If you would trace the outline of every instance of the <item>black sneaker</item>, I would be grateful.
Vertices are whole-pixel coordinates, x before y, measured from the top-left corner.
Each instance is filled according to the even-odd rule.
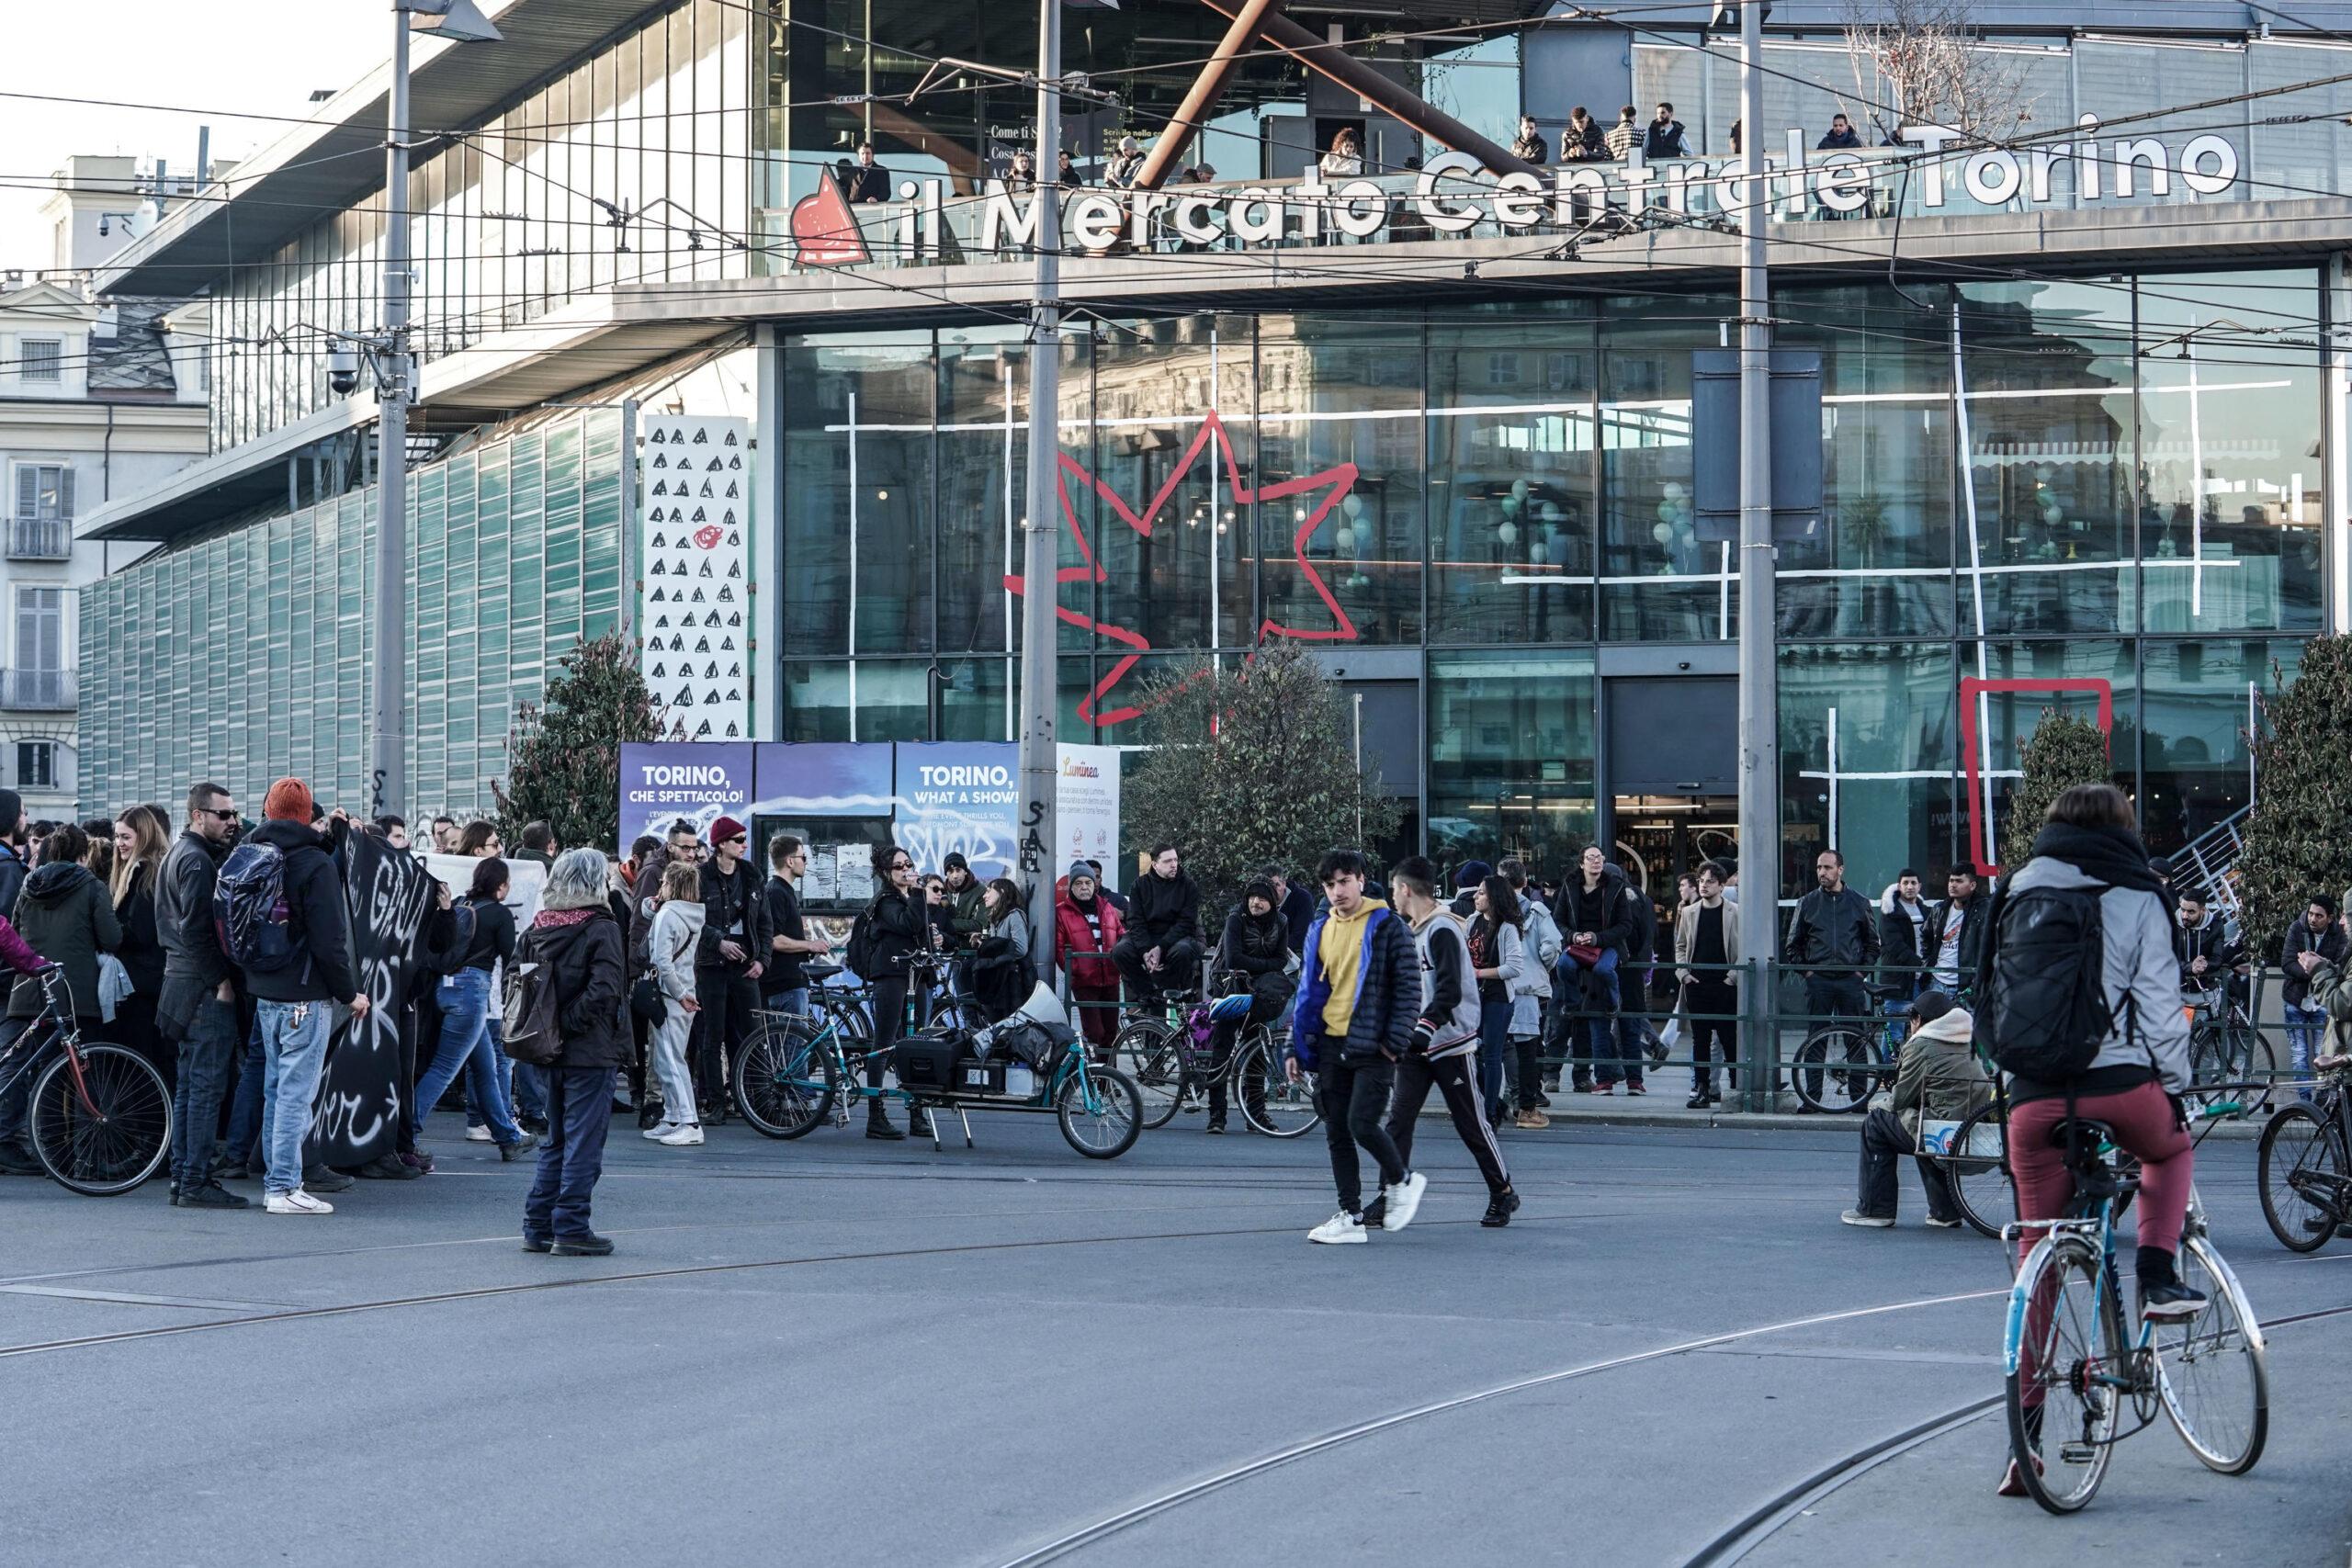
[[[539,1146],[538,1140],[526,1132],[514,1143],[503,1143],[497,1145],[502,1162],[510,1162],[520,1159],[537,1150]]]
[[[1514,1190],[1506,1188],[1502,1192],[1493,1195],[1480,1223],[1483,1227],[1495,1228],[1508,1225],[1511,1215],[1521,1207],[1521,1199]]]
[[[526,1232],[522,1238],[523,1250],[537,1254],[546,1254],[550,1252],[553,1244],[550,1238]]]
[[[170,1184],[168,1190],[168,1206],[179,1206],[181,1201],[182,1190],[180,1184],[175,1180]]]
[[[0,1174],[32,1176],[45,1176],[46,1171],[38,1159],[13,1145],[0,1144]]]
[[[2143,1285],[2140,1294],[2142,1316],[2151,1321],[2179,1322],[2193,1319],[2205,1308],[2209,1300],[2203,1292],[2175,1280]]]
[[[413,1168],[402,1161],[397,1154],[388,1154],[359,1168],[356,1173],[360,1179],[386,1180],[405,1180],[417,1179],[425,1173],[421,1169]]]
[[[1211,1119],[1204,1126],[1204,1133],[1210,1134],[1224,1134],[1227,1131],[1226,1120],[1220,1117]]]
[[[1713,1102],[1712,1097],[1702,1090],[1694,1092],[1686,1101],[1686,1109],[1694,1110],[1704,1109]]]
[[[355,1184],[354,1178],[321,1165],[304,1169],[301,1180],[301,1189],[313,1194],[338,1192],[347,1190]]]
[[[242,1210],[251,1206],[247,1198],[229,1192],[216,1183],[209,1181],[200,1185],[184,1190],[175,1201],[177,1206],[192,1208],[206,1208],[228,1210]]]
[[[613,1240],[605,1236],[590,1233],[582,1235],[554,1238],[549,1248],[552,1255],[561,1257],[584,1256],[601,1257],[612,1254],[616,1248]]]
[[[1385,1196],[1376,1196],[1362,1213],[1361,1222],[1367,1232],[1384,1229],[1385,1214]]]

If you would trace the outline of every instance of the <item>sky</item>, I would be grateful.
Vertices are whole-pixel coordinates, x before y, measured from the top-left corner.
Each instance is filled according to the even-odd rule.
[[[199,125],[210,125],[213,159],[239,158],[260,149],[288,127],[238,115],[306,115],[313,88],[343,89],[389,54],[391,16],[386,0],[236,0],[232,6],[181,0],[0,0],[6,5],[9,70],[0,73],[0,94],[38,93],[154,107],[122,108],[0,96],[0,267],[43,268],[51,263],[51,235],[37,216],[54,175],[70,156],[93,153],[163,157],[175,173],[193,169]]]

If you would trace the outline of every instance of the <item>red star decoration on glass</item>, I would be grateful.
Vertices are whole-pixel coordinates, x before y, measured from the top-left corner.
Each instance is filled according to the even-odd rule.
[[[1266,617],[1258,627],[1258,640],[1279,637],[1307,640],[1355,641],[1360,633],[1307,554],[1308,541],[1356,483],[1360,470],[1351,462],[1261,488],[1246,485],[1223,421],[1211,410],[1163,483],[1139,512],[1067,452],[1059,456],[1057,491],[1064,520],[1083,564],[1057,569],[1057,584],[1100,583],[1107,580],[1078,520],[1069,488],[1072,479],[1092,490],[1114,516],[1141,536],[1149,537],[1170,497],[1212,439],[1217,442],[1232,498],[1238,506],[1322,493],[1299,517],[1292,540],[1291,558],[1315,595],[1331,614],[1331,626],[1302,629]],[[1104,700],[1152,646],[1141,634],[1057,603],[1057,618],[1134,650],[1118,660],[1078,707],[1079,719],[1095,728],[1106,728],[1138,716],[1144,709],[1131,705],[1104,708]],[[1007,574],[1005,588],[1017,595],[1026,592],[1023,575]]]

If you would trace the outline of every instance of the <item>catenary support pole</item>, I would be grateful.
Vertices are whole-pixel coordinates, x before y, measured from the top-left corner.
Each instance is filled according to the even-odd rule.
[[[1040,206],[1028,346],[1030,411],[1023,550],[1020,770],[1017,862],[1027,897],[1034,952],[1049,955],[1037,967],[1049,975],[1057,845],[1056,802],[1058,771],[1056,723],[1057,701],[1058,343],[1059,151],[1060,0],[1040,0],[1038,86],[1035,108],[1037,197]]]
[[[1774,567],[1770,487],[1770,370],[1771,342],[1767,263],[1767,227],[1770,208],[1758,133],[1749,130],[1751,171],[1744,209],[1745,240],[1740,278],[1740,498],[1738,805],[1739,931],[1741,954],[1750,969],[1746,992],[1751,1035],[1740,1044],[1751,1109],[1770,1109],[1778,1051],[1771,985],[1779,924],[1780,847]],[[1743,122],[1749,129],[1763,126],[1760,4],[1741,5]]]
[[[394,38],[389,92],[384,243],[384,338],[379,356],[379,505],[373,564],[374,666],[368,724],[369,815],[377,816],[406,809],[405,758],[408,718],[406,686],[406,537],[407,420],[412,384],[407,342],[409,294],[408,173],[409,15],[399,0],[391,7]]]

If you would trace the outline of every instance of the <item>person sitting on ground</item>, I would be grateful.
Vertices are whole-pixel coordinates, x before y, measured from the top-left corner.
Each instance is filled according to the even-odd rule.
[[[1911,1031],[1899,1054],[1894,1086],[1874,1097],[1860,1131],[1860,1188],[1856,1205],[1839,1216],[1848,1225],[1883,1228],[1894,1225],[1898,1203],[1895,1156],[1920,1154],[1922,1122],[1962,1122],[1985,1106],[1991,1100],[1992,1084],[1973,1047],[1973,1017],[1943,992],[1928,990],[1906,1005]],[[1924,1156],[1917,1160],[1928,1201],[1928,1225],[1951,1229],[1962,1224],[1943,1166]]]

